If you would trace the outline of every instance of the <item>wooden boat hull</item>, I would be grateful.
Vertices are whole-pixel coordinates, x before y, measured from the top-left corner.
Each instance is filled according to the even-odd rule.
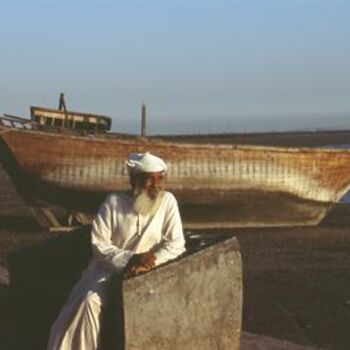
[[[128,176],[123,164],[129,153],[150,151],[164,158],[168,163],[167,188],[177,196],[185,223],[189,227],[204,226],[311,225],[318,224],[331,208],[349,189],[350,181],[350,151],[338,150],[249,146],[182,144],[124,136],[79,136],[66,133],[54,133],[32,130],[21,130],[13,128],[3,129],[1,136],[1,160],[22,196],[29,201],[39,203],[48,202],[72,210],[94,213],[107,193],[125,190],[128,186]]]
[[[19,194],[16,190],[11,179],[6,172],[4,168],[0,165],[0,217],[9,217],[18,216],[25,217],[30,215],[28,208],[23,200]]]

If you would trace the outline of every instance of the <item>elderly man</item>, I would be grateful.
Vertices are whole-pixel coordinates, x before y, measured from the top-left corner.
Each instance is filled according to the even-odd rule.
[[[131,277],[143,272],[147,272],[156,266],[177,257],[185,251],[185,243],[179,211],[175,197],[170,193],[163,190],[163,178],[167,168],[163,160],[149,153],[130,155],[125,163],[129,171],[131,188],[130,192],[109,195],[101,207],[92,225],[92,241],[93,259],[79,281],[74,288],[51,329],[47,350],[89,350],[98,349],[100,344],[101,316],[101,310],[106,301],[107,285],[111,276],[116,273],[122,274],[126,277]]]

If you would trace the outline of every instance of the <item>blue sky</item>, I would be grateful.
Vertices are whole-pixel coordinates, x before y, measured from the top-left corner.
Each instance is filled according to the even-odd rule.
[[[62,0],[58,1],[40,0],[1,0],[0,5],[0,112],[29,117],[29,105],[57,107],[59,92],[65,92],[69,109],[110,115],[113,119],[114,130],[137,133],[139,129],[140,107],[143,102],[147,105],[148,131],[152,133],[234,132],[295,129],[350,128],[350,2],[337,0],[243,0],[239,1],[207,0]]]

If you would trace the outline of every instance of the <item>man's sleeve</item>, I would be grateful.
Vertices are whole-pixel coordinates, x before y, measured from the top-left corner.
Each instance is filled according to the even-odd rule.
[[[113,244],[111,240],[113,229],[113,215],[116,215],[118,209],[117,202],[112,196],[109,196],[103,204],[93,222],[92,227],[91,238],[93,255],[98,261],[100,265],[107,270],[113,272],[122,270],[126,265],[130,258],[134,253],[131,251],[122,249]]]
[[[163,240],[158,250],[154,252],[156,259],[156,265],[164,263],[170,260],[174,259],[180,255],[185,251],[185,241],[181,219],[176,199],[172,194],[169,194],[169,199],[167,207],[163,233]]]

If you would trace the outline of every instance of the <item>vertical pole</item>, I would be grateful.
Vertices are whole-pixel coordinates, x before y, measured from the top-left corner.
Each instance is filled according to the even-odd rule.
[[[66,105],[64,95],[64,93],[60,93],[59,105],[58,109],[61,110],[63,110],[65,113],[65,117],[63,121],[62,127],[65,128],[67,124],[68,118],[67,108]]]
[[[64,97],[64,93],[60,93],[59,104],[58,109],[61,110],[65,110],[66,108],[65,100]]]
[[[146,136],[146,108],[145,104],[142,104],[141,117],[141,136],[144,137]]]

